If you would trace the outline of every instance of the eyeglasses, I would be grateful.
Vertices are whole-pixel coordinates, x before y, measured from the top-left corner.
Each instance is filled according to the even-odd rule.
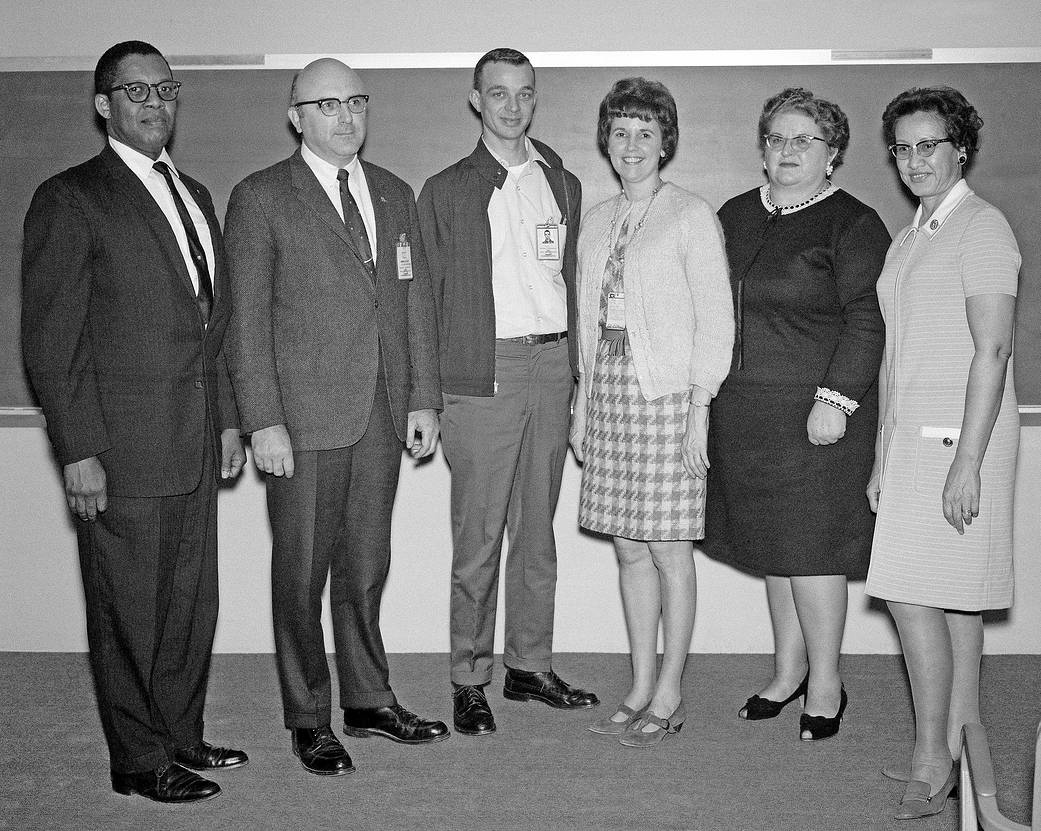
[[[159,98],[165,101],[174,101],[178,96],[179,90],[182,85],[180,81],[169,80],[153,84],[142,82],[131,82],[114,86],[106,92],[110,95],[118,90],[123,90],[132,103],[144,103],[150,95],[150,90],[154,88]]]
[[[298,107],[308,104],[315,104],[324,116],[333,117],[340,115],[344,107],[353,114],[360,114],[366,111],[370,95],[364,94],[349,97],[348,99],[327,98],[297,102],[293,106]]]
[[[763,139],[766,145],[770,150],[777,151],[783,150],[786,144],[790,144],[792,150],[798,153],[804,152],[811,147],[813,141],[819,141],[827,144],[826,140],[819,137],[803,134],[787,138],[779,134],[773,133],[763,135]]]
[[[949,137],[946,138],[922,140],[913,145],[898,143],[890,145],[887,147],[896,160],[908,160],[914,152],[920,157],[926,158],[932,156],[937,146],[942,143],[947,142],[953,142]]]

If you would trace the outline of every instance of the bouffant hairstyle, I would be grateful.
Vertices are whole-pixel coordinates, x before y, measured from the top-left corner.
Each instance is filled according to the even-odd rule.
[[[761,151],[765,149],[765,137],[770,131],[770,126],[775,117],[786,112],[797,112],[811,118],[820,129],[829,147],[837,152],[831,163],[834,170],[841,166],[850,137],[848,120],[842,109],[832,102],[817,97],[809,90],[799,87],[789,87],[765,101],[758,123],[758,142]]]
[[[636,118],[646,121],[657,121],[662,131],[663,166],[671,160],[675,153],[678,142],[678,120],[675,100],[669,91],[662,83],[639,77],[618,80],[600,103],[597,136],[597,145],[604,155],[608,155],[608,141],[613,119],[620,117]]]
[[[957,148],[962,148],[970,155],[978,150],[980,143],[979,133],[984,122],[976,110],[960,92],[946,85],[937,87],[913,88],[898,95],[887,105],[882,118],[884,139],[887,146],[894,143],[896,122],[903,117],[922,112],[934,114],[944,123],[947,135]]]

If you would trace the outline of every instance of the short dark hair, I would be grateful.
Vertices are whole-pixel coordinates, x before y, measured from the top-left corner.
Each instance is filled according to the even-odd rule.
[[[530,68],[534,77],[534,68],[527,56],[518,50],[506,47],[501,47],[489,51],[480,58],[475,66],[473,77],[473,89],[480,91],[481,74],[484,67],[487,63],[498,62],[505,63],[517,66],[526,66]]]
[[[144,41],[132,40],[118,43],[107,49],[99,59],[94,72],[94,82],[95,94],[108,94],[116,80],[121,62],[126,58],[132,55],[146,56],[151,55],[157,55],[165,61],[167,60],[156,47]]]
[[[884,140],[887,146],[895,143],[895,125],[900,118],[920,112],[931,113],[937,116],[944,124],[947,135],[957,148],[965,150],[966,154],[976,153],[980,145],[979,133],[984,122],[976,110],[959,91],[947,86],[913,88],[902,93],[889,102],[882,117]]]
[[[765,136],[770,130],[770,126],[774,118],[785,112],[797,112],[811,118],[821,130],[824,138],[830,148],[837,151],[831,163],[834,170],[841,166],[850,138],[848,119],[842,109],[832,102],[817,97],[809,90],[799,87],[790,87],[767,99],[761,112],[758,124],[758,142],[761,152],[765,147]]]
[[[658,121],[662,134],[663,166],[671,160],[675,153],[678,142],[678,119],[675,99],[664,84],[641,77],[631,77],[618,80],[600,103],[597,133],[597,146],[604,155],[608,155],[608,142],[613,119],[620,117],[637,118],[644,121]]]

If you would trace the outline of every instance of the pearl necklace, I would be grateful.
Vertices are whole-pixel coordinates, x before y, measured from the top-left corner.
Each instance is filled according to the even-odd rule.
[[[818,192],[808,199],[800,203],[782,206],[774,203],[771,198],[770,185],[763,185],[763,200],[772,211],[778,211],[783,214],[786,213],[792,213],[813,203],[822,197],[830,189],[832,184],[830,180],[826,179],[824,184]]]

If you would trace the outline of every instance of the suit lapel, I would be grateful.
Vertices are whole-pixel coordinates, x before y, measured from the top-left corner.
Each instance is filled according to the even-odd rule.
[[[205,218],[209,229],[214,260],[211,266],[211,284],[214,295],[214,300],[207,329],[207,335],[215,329],[214,324],[225,312],[230,302],[230,296],[224,283],[225,267],[223,250],[222,233],[218,219],[212,209],[212,204],[202,185],[181,171],[180,178]],[[192,300],[196,298],[195,290],[192,286]]]
[[[215,276],[221,274],[224,267],[221,239],[221,229],[216,216],[209,208],[209,202],[202,190],[202,186],[185,174],[180,173],[180,179],[187,189],[206,220],[209,231],[213,251],[214,261],[211,265],[211,280],[216,300],[220,292],[219,281]]]
[[[347,230],[343,221],[333,206],[327,194],[313,172],[303,160],[298,150],[290,159],[291,184],[294,195],[302,205],[317,215],[325,226],[329,228],[345,244],[364,267],[364,259]]]
[[[114,187],[123,192],[129,202],[137,208],[144,222],[154,234],[158,244],[191,297],[195,297],[195,291],[182,254],[173,231],[167,218],[145,186],[140,180],[108,145],[101,153]]]
[[[395,252],[396,240],[391,239],[392,226],[388,219],[386,199],[383,195],[378,171],[363,162],[360,162],[364,169],[364,173],[371,204],[373,208],[376,238],[374,242],[378,277],[381,265],[385,268],[387,263],[392,263]]]

